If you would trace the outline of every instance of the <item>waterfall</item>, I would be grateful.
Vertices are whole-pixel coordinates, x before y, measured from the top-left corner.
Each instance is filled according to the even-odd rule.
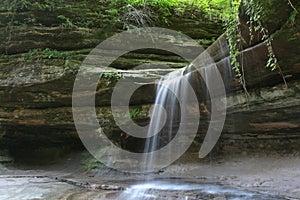
[[[216,64],[206,52],[198,56],[189,66],[172,72],[163,77],[157,82],[155,103],[150,110],[150,121],[144,148],[143,160],[140,166],[143,172],[156,172],[166,166],[166,162],[162,164],[165,160],[172,161],[176,160],[186,151],[193,141],[198,131],[200,115],[199,100],[206,102],[210,116],[208,129],[199,152],[199,157],[202,158],[209,154],[220,137],[225,119],[226,113],[226,102],[225,87],[223,81],[230,79],[228,88],[232,86],[233,76],[229,57],[222,58]],[[156,199],[155,192],[158,186],[157,190],[164,190],[164,186],[173,181],[166,183],[153,184],[153,178],[152,174],[148,174],[144,180],[128,188],[121,194],[119,199]],[[225,54],[222,49],[225,45],[220,42],[221,54]],[[220,74],[219,67],[223,68]],[[177,139],[177,143],[172,142]],[[163,148],[164,152],[160,152]]]
[[[149,152],[150,154],[145,154],[145,158],[144,162],[147,163],[145,171],[149,171],[154,168],[158,163],[160,161],[156,159],[154,154],[150,153],[157,150],[161,147],[168,144],[172,139],[177,130],[180,121],[181,115],[180,111],[178,97],[183,102],[185,102],[185,93],[184,95],[186,81],[182,80],[188,78],[182,74],[185,68],[172,72],[161,78],[157,85],[155,103],[151,110],[151,118],[144,150],[144,152]],[[170,156],[172,153],[172,149],[168,146],[167,156]]]
[[[179,126],[187,126],[183,124],[180,124],[181,120],[187,116],[184,110],[186,110],[181,108],[190,104],[191,104],[187,88],[189,74],[184,74],[185,68],[176,70],[168,74],[159,80],[157,84],[155,102],[151,109],[150,114],[151,117],[144,149],[145,155],[144,157],[143,171],[150,172],[154,169],[159,169],[161,159],[160,154],[151,153],[157,151],[163,147],[167,149],[163,154],[164,159],[170,159],[175,151],[173,146],[169,145],[169,142],[174,139],[174,135],[178,134]],[[151,182],[151,174],[147,176],[145,181],[138,184],[134,185],[122,192],[118,199],[126,199],[130,200],[143,199],[155,199],[158,197],[150,191],[157,185]],[[168,184],[164,183],[165,187]]]
[[[216,64],[206,52],[198,56],[190,65],[179,70],[174,71],[161,78],[157,85],[155,102],[151,110],[151,118],[144,149],[145,154],[143,163],[144,171],[149,173],[153,169],[159,169],[160,162],[164,159],[170,158],[179,146],[172,147],[169,142],[173,140],[174,136],[182,130],[184,135],[188,135],[192,123],[199,123],[199,116],[193,115],[193,110],[199,113],[199,98],[204,101],[211,116],[206,136],[199,152],[199,157],[203,158],[210,152],[220,137],[226,113],[226,100],[225,89],[231,90],[234,85],[234,74],[230,62],[230,58],[226,57],[227,41],[218,41],[220,57],[220,59]],[[162,156],[152,153],[157,151],[166,146],[167,152]],[[192,97],[196,92],[198,95],[195,100]],[[201,75],[203,81],[198,81]],[[191,89],[191,83],[195,87]],[[196,126],[196,133],[199,126]]]

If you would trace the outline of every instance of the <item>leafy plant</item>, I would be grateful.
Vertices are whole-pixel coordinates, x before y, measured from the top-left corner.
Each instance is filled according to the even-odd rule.
[[[70,56],[71,56],[71,53],[63,51],[62,52],[55,50],[51,50],[53,49],[46,48],[46,49],[42,51],[42,58],[47,59],[56,59],[54,58],[61,59],[65,59]]]
[[[290,16],[289,20],[290,18],[290,22],[291,26],[295,26],[296,24],[296,18],[298,14],[296,10],[295,10],[291,12]]]
[[[58,15],[57,18],[62,21],[62,26],[65,28],[69,28],[76,27],[70,19],[70,18],[67,17],[63,15]]]
[[[26,24],[35,24],[36,22],[36,18],[32,17],[31,18],[29,17],[30,18],[25,18],[24,21]]]
[[[114,8],[106,10],[106,12],[112,15],[118,15],[119,13],[119,11],[117,9]]]
[[[31,5],[33,8],[33,10],[37,10],[44,11],[54,12],[55,10],[59,9],[59,8],[64,2],[64,0],[37,0],[39,1],[34,1]],[[27,0],[23,0],[25,1]]]
[[[297,25],[296,24],[296,18],[299,13],[298,9],[292,4],[290,0],[287,0],[289,4],[292,8],[293,10],[290,15],[289,22],[290,20],[290,25],[293,26]]]
[[[250,39],[250,43],[254,37],[253,32],[259,32],[262,36],[261,35],[261,40],[266,44],[268,52],[268,59],[266,65],[266,67],[273,71],[277,69],[278,69],[282,76],[284,82],[286,85],[286,81],[282,73],[282,71],[278,63],[278,61],[273,49],[272,42],[272,38],[269,33],[268,29],[263,26],[262,23],[261,19],[263,15],[263,10],[262,6],[252,0],[248,0],[246,1],[244,0],[243,3],[245,7],[246,11],[246,13],[249,17],[248,26],[249,24]]]
[[[130,110],[130,114],[129,112],[131,118],[134,119],[143,118],[147,117],[148,113],[147,111],[142,108],[134,108]]]
[[[135,108],[130,111],[130,116],[132,119],[136,119],[138,116],[140,112],[140,109],[139,108]]]
[[[89,153],[86,152],[82,154],[83,158],[81,161],[81,164],[84,169],[87,170],[98,169],[96,168],[104,167],[105,165],[94,157],[89,154]],[[100,157],[104,155],[109,149],[111,147],[107,146],[102,148],[97,152],[97,156]]]
[[[169,23],[168,18],[173,15],[182,15],[186,14],[192,16],[194,12],[202,13],[203,18],[208,18],[211,20],[219,21],[222,19],[226,18],[230,15],[232,4],[231,2],[235,2],[239,0],[231,0],[233,1],[225,0],[168,0],[126,0],[125,3],[135,8],[136,9],[148,14],[152,21],[160,20],[167,24]],[[155,13],[154,17],[152,14]]]
[[[48,48],[47,48],[43,50],[41,49],[33,49],[28,52],[29,53],[23,54],[23,59],[24,57],[25,61],[29,61],[43,59],[64,59],[64,60],[73,55],[71,54],[73,53],[63,51],[59,51]]]
[[[95,159],[90,159],[86,161],[83,165],[83,167],[84,169],[89,171],[90,170],[99,168],[105,165],[99,161]]]
[[[121,72],[116,71],[112,71],[110,72],[104,72],[101,74],[101,78],[102,77],[109,80],[113,79],[118,80],[123,76]]]
[[[235,4],[232,3],[232,8],[231,13],[225,16],[224,21],[225,19],[225,23],[226,37],[228,42],[229,48],[229,54],[231,61],[231,65],[236,77],[239,81],[243,88],[246,93],[248,91],[247,90],[243,72],[243,67],[239,61],[238,62],[238,57],[240,53],[240,44],[242,40],[242,38],[240,28],[240,23],[238,15],[238,10],[240,3],[239,1],[235,1]]]
[[[90,158],[87,158],[81,161],[82,168],[85,170],[90,171],[90,170],[99,168],[105,165],[96,159],[92,157],[88,157]]]
[[[31,6],[31,2],[28,0],[4,0],[1,2],[0,9],[0,10],[4,11],[15,12],[20,10],[24,10],[29,8]]]
[[[10,56],[6,54],[0,54],[0,59],[9,59]]]
[[[262,23],[262,16],[264,15],[262,6],[252,0],[243,0],[242,3],[245,9],[245,13],[249,18],[247,23],[249,28],[250,42],[254,39],[254,34],[259,33],[261,41],[265,43],[268,51],[268,59],[266,63],[266,67],[273,71],[278,69],[282,76],[284,82],[286,85],[286,81],[283,75],[282,71],[280,67],[272,46],[272,38],[269,33],[267,28],[264,27]],[[246,94],[247,94],[246,81],[245,81],[243,64],[238,61],[239,54],[240,56],[241,42],[242,40],[240,30],[240,25],[238,17],[238,7],[233,7],[232,13],[229,17],[226,24],[226,35],[229,46],[232,69],[233,69]]]

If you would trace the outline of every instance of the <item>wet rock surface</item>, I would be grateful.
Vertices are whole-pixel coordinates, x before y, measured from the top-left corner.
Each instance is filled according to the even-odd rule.
[[[57,178],[33,176],[0,176],[0,185],[2,186],[0,190],[0,198],[5,199],[49,199],[70,199],[74,200],[85,199],[101,199],[105,200],[120,199],[136,200],[141,199],[205,199],[222,199],[226,200],[241,199],[254,199],[263,200],[280,199],[284,200],[284,197],[270,195],[233,188],[227,186],[223,186],[217,183],[198,183],[191,180],[188,183],[187,181],[178,179],[174,180],[162,180],[141,182],[133,185],[128,184],[128,188],[119,187],[116,182],[114,186],[105,185],[101,185],[101,187],[93,185],[89,188],[87,183],[81,183],[77,182],[74,186],[74,182],[63,179],[58,180]]]
[[[226,200],[235,199],[256,199],[260,200],[285,199],[294,199],[298,197],[299,193],[298,186],[299,181],[295,175],[299,172],[299,157],[290,155],[266,157],[257,156],[237,157],[213,157],[212,161],[189,159],[182,159],[158,173],[144,174],[133,174],[121,172],[101,166],[88,171],[84,170],[81,166],[82,153],[78,154],[72,154],[56,164],[44,166],[8,165],[0,167],[0,185],[3,186],[0,190],[0,197],[11,199],[72,199],[76,200],[83,199],[101,199],[105,200],[126,199],[131,199],[135,200],[144,199],[222,199]]]
[[[208,107],[200,100],[202,122],[194,145],[185,156],[190,157],[182,163],[177,163],[156,174],[157,178],[177,176],[189,177],[192,184],[197,183],[204,184],[203,179],[214,184],[206,186],[220,191],[217,194],[199,190],[180,191],[151,189],[146,193],[162,199],[194,199],[219,199],[246,198],[248,194],[256,199],[275,199],[286,198],[295,199],[300,197],[299,180],[300,103],[299,14],[293,27],[288,21],[290,7],[281,1],[279,5],[285,12],[275,15],[279,20],[272,19],[270,32],[274,34],[273,46],[288,85],[286,89],[279,71],[271,72],[264,67],[267,59],[266,45],[258,41],[247,43],[248,28],[244,27],[243,34],[246,42],[243,46],[242,54],[244,59],[245,75],[249,94],[246,98],[229,65],[228,48],[223,35],[207,50],[216,63],[224,79],[228,95],[228,113],[222,137],[210,157],[211,161],[199,161],[198,151],[206,131],[210,115]],[[22,161],[36,163],[53,163],[75,149],[83,148],[74,126],[72,115],[72,92],[75,76],[83,60],[93,47],[106,38],[122,30],[120,24],[115,27],[107,22],[112,20],[91,11],[94,4],[82,6],[79,1],[71,2],[76,5],[49,13],[49,17],[45,17],[45,12],[22,11],[15,17],[22,21],[33,14],[37,21],[25,27],[16,25],[6,28],[8,21],[6,12],[0,11],[0,39],[5,42],[0,44],[0,62],[0,163],[4,164]],[[0,185],[6,188],[0,190],[0,197],[14,199],[115,199],[126,189],[142,178],[135,175],[124,174],[113,170],[78,171],[79,162],[61,166],[56,166],[51,169],[23,170],[14,168],[9,170],[0,166]],[[117,144],[131,150],[143,149],[143,145],[120,130],[114,122],[110,107],[111,92],[119,79],[132,79],[139,85],[145,80],[152,81],[173,70],[185,66],[186,62],[177,56],[163,51],[147,50],[128,53],[109,66],[101,71],[105,76],[101,77],[97,91],[96,111],[100,123]],[[215,24],[205,23],[205,31],[197,19],[182,19],[174,18],[170,24],[163,27],[173,28],[189,35],[200,42],[207,39],[209,45],[223,30],[214,30]],[[139,125],[146,125],[149,121],[149,110],[154,99],[154,85],[150,84],[141,89],[131,100],[132,110],[137,109],[133,118]],[[70,27],[65,27],[57,17],[60,13],[71,19],[92,19],[92,25],[83,28],[76,22]],[[141,63],[166,65],[174,69],[168,70],[147,69],[145,70],[131,70]],[[195,47],[173,38],[166,38],[180,47],[191,49]],[[221,192],[228,189],[227,185],[238,187],[227,193]],[[241,16],[242,26],[246,25],[247,19]],[[71,164],[76,170],[65,171]],[[264,158],[253,156],[253,154],[267,155]],[[41,48],[35,51],[28,51],[34,48]],[[94,19],[103,19],[101,23]],[[236,196],[240,191],[242,196]]]
[[[72,185],[64,183],[58,182],[54,180],[44,177],[6,177],[0,176],[0,183],[1,187],[0,192],[0,198],[2,199],[21,200],[36,199],[34,200],[41,199],[60,199],[65,193],[69,193],[74,192],[80,189]]]

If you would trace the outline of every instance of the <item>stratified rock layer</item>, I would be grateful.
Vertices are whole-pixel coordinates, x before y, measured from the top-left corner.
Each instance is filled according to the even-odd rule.
[[[37,154],[60,156],[61,152],[58,148],[65,152],[82,146],[75,129],[72,114],[72,91],[76,74],[84,57],[99,43],[108,37],[121,31],[122,26],[112,23],[112,19],[107,16],[97,17],[90,13],[94,4],[82,6],[84,11],[77,12],[83,1],[79,1],[71,7],[60,8],[58,13],[43,11],[33,12],[24,10],[19,12],[15,17],[21,21],[27,18],[29,14],[37,18],[35,23],[24,27],[16,25],[5,27],[9,21],[6,17],[1,17],[0,39],[6,42],[0,43],[0,52],[5,53],[0,59],[0,145],[20,157],[26,156],[28,149]],[[216,63],[224,79],[228,95],[228,113],[222,137],[216,149],[228,152],[257,151],[258,148],[283,150],[287,145],[290,150],[299,148],[300,130],[299,92],[300,86],[299,80],[300,64],[300,20],[298,14],[295,22],[291,25],[289,21],[289,14],[293,9],[288,4],[280,4],[285,12],[271,9],[272,23],[267,18],[264,22],[274,36],[273,47],[283,73],[276,70],[272,72],[264,67],[267,60],[267,49],[264,43],[257,41],[249,42],[247,23],[247,17],[241,12],[242,33],[245,40],[240,58],[243,62],[245,78],[249,94],[247,98],[241,87],[234,78],[234,74],[231,69],[228,48],[224,35],[207,49],[209,53]],[[172,68],[180,68],[188,64],[183,59],[168,52],[147,49],[126,54],[114,62],[110,68],[103,69],[104,76],[99,81],[96,98],[96,108],[99,122],[106,132],[119,146],[132,150],[140,151],[144,146],[134,138],[130,137],[124,133],[115,125],[110,107],[111,94],[118,79],[132,78],[140,85],[145,79],[154,80],[172,70],[129,70],[142,63],[155,64],[164,64]],[[221,25],[189,18],[179,18],[172,16],[169,23],[161,26],[181,31],[200,41],[204,39],[212,40],[221,34]],[[132,116],[138,124],[145,125],[149,122],[148,112],[154,97],[154,84],[147,84],[131,98],[131,109],[136,111]],[[195,140],[195,144],[199,146],[206,131],[209,115],[204,105],[200,100],[201,109],[203,120],[200,125],[198,136]],[[67,18],[73,20],[72,24],[63,23],[56,17],[63,14]],[[81,27],[82,18],[94,24],[89,26]],[[288,89],[283,83],[282,74],[288,82]],[[195,48],[188,44],[180,43],[188,49]],[[7,12],[1,12],[0,16],[7,16]],[[279,0],[272,0],[276,6]],[[175,44],[180,45],[179,41],[174,39]],[[294,1],[295,7],[300,4]],[[274,16],[279,19],[275,21]]]

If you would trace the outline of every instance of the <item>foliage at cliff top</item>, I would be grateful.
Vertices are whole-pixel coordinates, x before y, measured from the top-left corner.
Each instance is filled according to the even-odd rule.
[[[33,0],[35,1],[27,0],[2,0],[0,7],[0,12],[7,11],[11,12],[34,11],[44,11],[53,12],[61,10],[65,8],[70,8],[78,4],[83,10],[87,7],[91,7],[96,12],[102,12],[107,15],[116,16],[128,11],[128,6],[137,10],[146,9],[158,18],[162,18],[174,15],[186,15],[195,16],[196,13],[198,18],[200,13],[203,18],[208,18],[211,20],[218,20],[226,18],[232,13],[232,8],[239,4],[240,0],[108,0],[80,0],[76,1],[68,0]]]
[[[183,13],[187,11],[197,10],[201,12],[212,19],[224,19],[229,17],[229,16],[232,12],[233,7],[237,7],[240,3],[240,0],[126,0],[125,2],[134,6],[143,6],[143,7],[147,6],[153,8],[161,9],[165,9],[166,14],[172,14],[167,11],[174,10]]]

